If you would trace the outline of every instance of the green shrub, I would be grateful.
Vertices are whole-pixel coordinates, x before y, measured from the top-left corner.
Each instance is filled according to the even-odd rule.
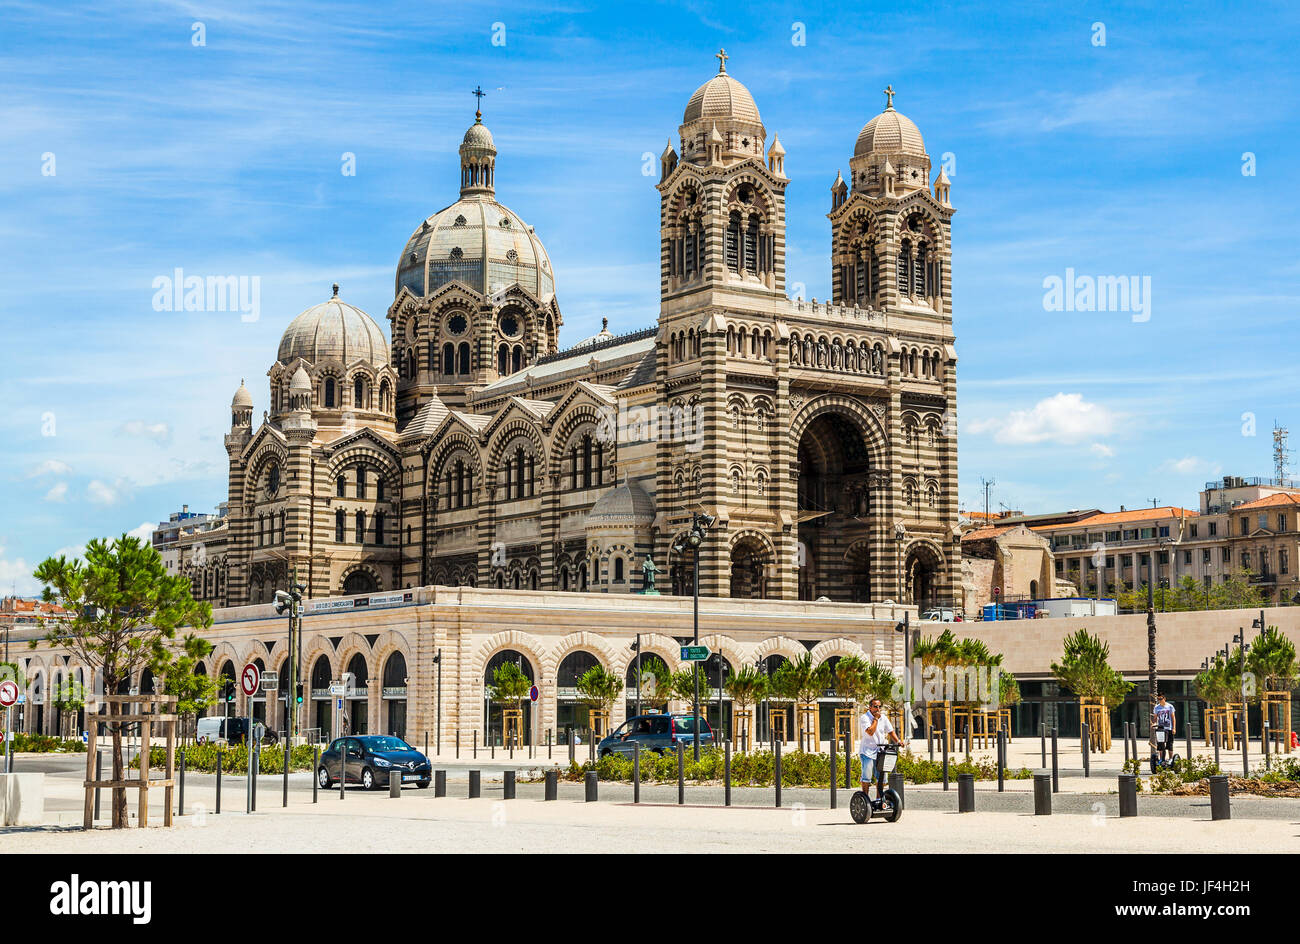
[[[41,753],[60,752],[83,753],[87,750],[86,746],[79,738],[67,739],[41,734],[29,734],[21,732],[15,732],[11,748],[16,752],[32,752]]]
[[[228,773],[246,774],[248,769],[248,748],[244,745],[225,745],[207,744],[190,746],[184,749],[185,762],[187,770],[211,773],[216,770],[218,756],[222,757],[222,771]],[[282,746],[264,747],[259,753],[258,774],[282,774],[284,770],[284,751]],[[290,771],[314,770],[315,747],[310,745],[298,745],[292,749],[290,757]],[[151,767],[160,768],[166,764],[165,747],[153,746],[150,752]],[[132,769],[138,768],[138,758],[133,758],[131,764]],[[177,762],[179,766],[181,751],[177,749]]]

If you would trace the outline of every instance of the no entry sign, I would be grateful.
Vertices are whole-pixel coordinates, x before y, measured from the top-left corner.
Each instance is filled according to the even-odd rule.
[[[260,671],[256,664],[250,663],[245,665],[242,674],[241,683],[244,694],[250,696],[254,694],[258,689],[260,684]]]
[[[19,689],[15,682],[11,680],[6,680],[0,683],[0,706],[7,708],[12,706],[18,701],[19,695]]]

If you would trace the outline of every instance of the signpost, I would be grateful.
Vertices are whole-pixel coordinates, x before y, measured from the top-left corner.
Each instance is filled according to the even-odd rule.
[[[20,695],[18,687],[15,681],[11,679],[6,679],[0,683],[0,704],[5,710],[5,727],[4,731],[5,747],[5,755],[4,770],[7,774],[12,771],[12,762],[13,746],[10,741],[11,714],[12,706],[18,702]]]
[[[700,662],[707,661],[712,653],[707,646],[697,645],[690,646],[682,646],[680,649],[680,659],[683,661]]]
[[[246,731],[247,762],[246,791],[246,813],[251,815],[254,803],[254,788],[256,756],[255,751],[257,740],[255,733],[251,698],[258,691],[261,681],[261,671],[255,663],[247,663],[241,672],[241,688],[248,700],[248,725]]]

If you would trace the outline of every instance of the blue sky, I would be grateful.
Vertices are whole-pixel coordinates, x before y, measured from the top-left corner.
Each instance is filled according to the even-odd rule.
[[[472,118],[476,83],[490,92],[482,107],[498,144],[498,196],[537,229],[553,260],[568,343],[596,331],[603,316],[619,331],[652,325],[657,314],[657,196],[642,157],[674,138],[687,98],[716,71],[719,45],[787,150],[789,279],[815,298],[829,297],[829,187],[892,83],[898,109],[918,123],[934,162],[951,154],[954,205],[954,305],[958,351],[961,500],[982,505],[981,477],[996,479],[991,501],[1026,510],[1194,502],[1204,481],[1222,474],[1269,475],[1273,420],[1300,431],[1295,378],[1297,114],[1296,11],[1286,5],[1050,4],[737,4],[151,3],[111,6],[0,1],[0,322],[8,345],[4,385],[0,591],[31,591],[30,570],[44,555],[159,520],[184,503],[208,511],[224,496],[228,400],[244,376],[260,411],[267,407],[266,375],[285,324],[341,282],[342,296],[384,322],[398,253],[422,218],[456,199],[458,141]],[[191,274],[259,277],[261,314],[154,311],[152,280],[179,267]],[[1078,275],[1150,278],[1150,314],[1044,310],[1045,278]],[[343,153],[355,154],[356,176],[341,174]],[[1243,435],[1243,414],[1254,414],[1257,435]],[[1255,175],[1242,175],[1244,153],[1254,154]]]

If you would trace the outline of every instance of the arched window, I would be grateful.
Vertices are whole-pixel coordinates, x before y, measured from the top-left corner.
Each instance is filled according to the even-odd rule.
[[[468,342],[462,342],[459,346],[459,374],[470,374],[470,346]]]
[[[517,345],[513,348],[512,357],[512,371],[517,372],[521,370],[523,366],[523,346]]]
[[[498,366],[497,364],[498,373],[504,376],[508,373],[509,349],[506,344],[501,344],[498,350]]]
[[[335,543],[343,543],[345,539],[344,530],[345,532],[345,514],[344,510],[340,508],[335,510]]]
[[[335,382],[333,378],[326,378],[324,385],[324,408],[331,409],[335,407]]]
[[[911,284],[910,255],[910,243],[905,240],[898,251],[897,264],[897,284],[900,295],[905,295],[909,293]]]
[[[336,497],[344,497],[345,493],[345,479],[343,475],[339,475],[336,480]]]
[[[925,298],[928,294],[926,282],[927,268],[927,248],[923,242],[918,246],[913,270],[913,294],[919,298]]]
[[[366,467],[360,464],[357,468],[356,498],[365,498],[366,488]]]
[[[758,250],[759,238],[759,218],[755,215],[750,215],[744,241],[744,268],[751,273],[759,272]]]
[[[614,562],[614,581],[620,583],[624,581],[624,561],[622,557],[615,557]]]
[[[455,363],[454,346],[449,342],[443,345],[442,364],[442,371],[444,375],[450,375],[454,374]]]
[[[365,391],[363,378],[359,375],[354,378],[353,391],[353,403],[354,407],[361,409],[365,408]]]
[[[381,546],[384,542],[384,522],[385,516],[383,512],[377,512],[374,516],[374,543]]]
[[[740,247],[741,239],[741,218],[738,212],[733,211],[730,215],[726,236],[726,243],[725,247],[727,268],[739,274],[741,267]]]
[[[384,500],[384,481],[381,473],[376,479],[376,500]]]
[[[356,544],[364,544],[365,532],[365,512],[358,510],[355,514],[355,529],[354,540]]]
[[[413,349],[408,349],[407,353],[406,362],[407,369],[406,374],[409,379],[414,379],[417,373],[416,364],[416,356]]]

